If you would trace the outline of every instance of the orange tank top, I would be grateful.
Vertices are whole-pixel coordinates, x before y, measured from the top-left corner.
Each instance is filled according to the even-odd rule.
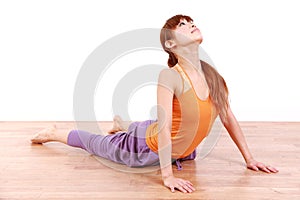
[[[193,152],[204,138],[207,136],[217,115],[215,108],[209,95],[206,100],[202,100],[197,96],[194,88],[190,79],[184,70],[178,64],[173,67],[179,74],[182,78],[183,84],[183,93],[177,98],[174,94],[173,100],[172,123],[171,131],[172,151],[172,158],[175,159],[183,158],[187,156]],[[153,152],[158,152],[158,122],[155,122],[148,127],[146,131],[146,143]]]

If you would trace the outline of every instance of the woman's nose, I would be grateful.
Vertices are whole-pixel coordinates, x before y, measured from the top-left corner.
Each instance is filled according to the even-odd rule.
[[[192,25],[192,28],[196,27],[193,23]]]

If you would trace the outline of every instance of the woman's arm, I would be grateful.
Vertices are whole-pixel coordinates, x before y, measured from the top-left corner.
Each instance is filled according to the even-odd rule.
[[[158,125],[158,151],[160,162],[162,177],[164,179],[170,176],[173,176],[171,161],[171,154],[172,150],[171,137],[172,115],[172,104],[174,93],[174,86],[171,80],[172,75],[171,74],[170,69],[164,70],[160,73],[157,90],[157,99],[158,107],[157,105]]]
[[[157,100],[158,130],[158,151],[160,163],[162,178],[165,186],[171,189],[172,192],[174,192],[175,188],[185,193],[189,192],[193,192],[195,190],[190,182],[186,180],[181,179],[174,177],[173,173],[171,160],[172,152],[171,134],[172,118],[172,107],[173,97],[175,92],[176,86],[176,76],[175,72],[171,69],[165,69],[167,70],[162,70],[159,76],[157,91]]]
[[[237,146],[243,156],[248,168],[256,171],[261,170],[268,173],[273,172],[275,173],[279,171],[275,168],[270,166],[266,166],[265,164],[258,162],[254,160],[252,155],[251,154],[248,147],[244,136],[238,122],[237,121],[229,106],[227,112],[227,121],[222,120],[223,123],[230,136],[234,142]]]

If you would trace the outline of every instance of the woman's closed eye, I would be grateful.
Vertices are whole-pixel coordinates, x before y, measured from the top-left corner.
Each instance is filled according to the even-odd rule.
[[[179,28],[180,27],[184,25],[186,25],[185,22],[180,22],[179,24]]]

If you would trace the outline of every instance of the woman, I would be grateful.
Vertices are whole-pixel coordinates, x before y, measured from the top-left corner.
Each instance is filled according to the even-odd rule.
[[[62,134],[57,134],[55,126],[42,130],[33,137],[31,141],[34,143],[43,143],[51,141],[56,141],[84,149],[90,153],[109,159],[115,162],[122,163],[132,167],[139,167],[160,164],[162,177],[164,185],[169,188],[173,192],[177,189],[185,193],[189,193],[195,191],[195,189],[190,181],[174,177],[172,170],[172,163],[176,163],[180,170],[180,161],[195,158],[195,149],[206,136],[209,132],[215,119],[219,115],[222,122],[243,156],[248,168],[256,171],[261,170],[268,173],[273,172],[279,172],[275,167],[267,166],[254,160],[248,148],[244,137],[240,127],[232,112],[228,103],[228,92],[226,84],[224,80],[215,69],[208,64],[199,60],[198,48],[202,41],[202,36],[200,31],[194,24],[192,19],[188,16],[181,15],[177,15],[167,20],[161,31],[160,40],[164,49],[169,55],[168,65],[171,68],[162,70],[159,75],[157,91],[158,118],[156,121],[152,120],[127,124],[117,115],[114,119],[114,124],[111,133],[116,133],[105,136],[93,134],[79,130],[73,130],[68,133]]]

